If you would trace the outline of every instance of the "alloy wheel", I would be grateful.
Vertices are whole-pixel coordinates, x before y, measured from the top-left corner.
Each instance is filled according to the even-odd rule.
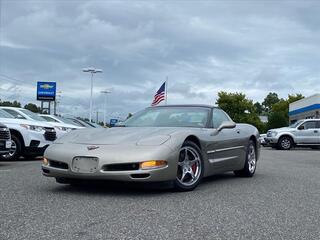
[[[190,146],[186,146],[181,148],[179,156],[178,167],[177,179],[182,185],[186,186],[190,186],[194,184],[194,183],[198,181],[201,175],[202,167],[200,156],[196,149]]]
[[[291,143],[290,139],[286,138],[283,138],[281,141],[281,147],[284,149],[290,149],[291,145]]]
[[[8,153],[3,155],[4,158],[10,158],[15,154],[17,149],[17,145],[16,145],[15,141],[12,140],[11,143],[11,147]]]
[[[251,172],[249,173],[253,173],[255,172],[256,164],[256,154],[254,145],[251,144],[249,147],[248,156],[248,170]]]

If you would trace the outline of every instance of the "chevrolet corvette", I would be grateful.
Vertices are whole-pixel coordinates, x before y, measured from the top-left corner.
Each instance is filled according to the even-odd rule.
[[[231,171],[237,176],[252,177],[255,173],[260,151],[259,132],[254,126],[247,124],[237,124],[222,110],[216,107],[205,105],[166,105],[162,106],[150,107],[135,114],[120,125],[109,129],[86,129],[69,132],[49,146],[45,152],[42,166],[43,176],[54,177],[58,183],[73,183],[78,180],[108,180],[142,182],[170,182],[177,190],[184,191],[192,190],[200,183],[203,178],[214,174]]]

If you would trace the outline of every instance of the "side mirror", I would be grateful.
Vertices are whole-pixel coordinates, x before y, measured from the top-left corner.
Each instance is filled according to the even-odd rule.
[[[224,121],[217,129],[218,133],[219,132],[224,129],[232,129],[236,127],[236,123],[232,121]]]
[[[298,130],[304,130],[305,129],[303,125],[300,125],[298,128]]]
[[[218,134],[218,133],[224,129],[232,129],[236,127],[236,123],[232,121],[226,121],[222,122],[220,126],[215,130],[214,131],[211,135],[214,136]]]

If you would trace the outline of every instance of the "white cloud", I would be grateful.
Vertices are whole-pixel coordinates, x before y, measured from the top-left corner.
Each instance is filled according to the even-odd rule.
[[[3,1],[2,8],[3,14],[2,18],[0,58],[0,73],[19,79],[20,83],[14,82],[23,93],[13,88],[2,93],[4,97],[9,99],[17,98],[24,102],[35,101],[35,81],[56,81],[62,96],[59,109],[64,112],[86,115],[88,111],[89,87],[89,76],[81,72],[82,67],[93,66],[104,69],[104,73],[95,76],[95,109],[103,109],[103,98],[99,92],[103,89],[113,87],[114,91],[108,97],[108,112],[116,114],[134,112],[149,105],[154,93],[164,80],[169,75],[169,103],[214,103],[218,91],[242,91],[255,100],[261,101],[269,91],[276,91],[282,98],[291,93],[301,92],[307,96],[320,91],[318,67],[320,56],[318,45],[320,39],[319,16],[320,5],[308,2],[240,1],[215,2],[205,1],[171,2],[157,1],[31,1]],[[1,87],[8,83],[7,78],[0,78]]]

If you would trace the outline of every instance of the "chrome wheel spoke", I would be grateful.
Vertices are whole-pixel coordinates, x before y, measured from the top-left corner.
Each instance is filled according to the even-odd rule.
[[[197,150],[190,146],[186,146],[180,149],[180,157],[178,163],[178,169],[177,180],[182,184],[186,186],[189,186],[195,183],[199,178],[201,174],[201,163],[200,156]]]
[[[187,171],[183,170],[181,180],[183,182],[186,176],[186,172]]]
[[[190,174],[192,179],[195,179],[196,178],[194,173],[192,169],[189,170],[189,174]]]

